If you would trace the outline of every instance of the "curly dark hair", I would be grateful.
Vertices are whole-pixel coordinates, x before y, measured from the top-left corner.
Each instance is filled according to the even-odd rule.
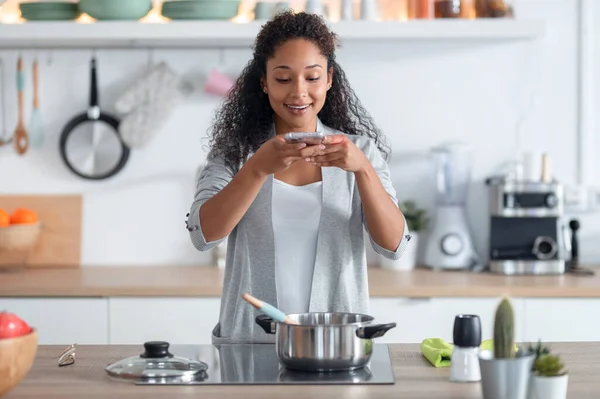
[[[367,136],[372,138],[386,160],[389,158],[389,149],[383,141],[383,136],[352,90],[344,72],[336,61],[335,50],[338,46],[336,34],[330,31],[323,19],[319,15],[300,12],[287,11],[278,14],[263,26],[256,39],[253,50],[253,57],[246,66],[225,98],[221,108],[217,110],[211,132],[210,146],[213,155],[222,157],[229,166],[236,167],[252,152],[257,151],[260,146],[270,138],[273,113],[269,100],[262,90],[261,77],[266,76],[266,63],[274,54],[277,48],[290,39],[301,38],[314,42],[328,61],[328,70],[333,67],[332,85],[327,94],[324,105],[318,115],[323,124],[347,134]]]

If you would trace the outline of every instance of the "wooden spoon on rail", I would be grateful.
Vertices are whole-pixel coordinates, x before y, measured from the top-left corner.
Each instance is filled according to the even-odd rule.
[[[18,111],[19,113],[17,126],[14,135],[14,142],[15,148],[18,154],[23,155],[25,154],[29,146],[29,138],[23,121],[24,93],[24,84],[23,65],[22,58],[19,56],[17,64],[17,79],[18,101]]]

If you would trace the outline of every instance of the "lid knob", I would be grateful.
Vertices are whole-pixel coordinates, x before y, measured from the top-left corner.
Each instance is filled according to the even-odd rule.
[[[168,351],[169,343],[164,341],[150,341],[144,343],[145,352],[140,355],[141,358],[169,358],[174,356]]]

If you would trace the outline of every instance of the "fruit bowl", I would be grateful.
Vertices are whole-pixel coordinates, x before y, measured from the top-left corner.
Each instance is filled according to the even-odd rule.
[[[41,222],[26,224],[17,224],[6,227],[0,228],[0,252],[5,251],[18,251],[29,250],[36,244],[41,228]]]
[[[38,334],[37,330],[33,329],[28,334],[21,336],[6,338],[0,338],[0,377],[0,397],[15,387],[29,372],[33,364],[36,355],[38,344]]]
[[[21,267],[25,266],[26,260],[28,256],[37,243],[39,238],[42,227],[40,222],[28,224],[17,224],[6,227],[0,227],[0,268],[8,268]]]

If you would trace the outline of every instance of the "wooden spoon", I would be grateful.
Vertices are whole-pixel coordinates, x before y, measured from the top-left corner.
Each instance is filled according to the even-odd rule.
[[[248,293],[246,293],[241,297],[253,306],[275,320],[282,323],[289,324],[299,325],[299,323],[293,320],[283,312],[269,304],[254,297]]]
[[[29,146],[29,140],[27,132],[24,125],[23,118],[24,89],[24,84],[23,67],[22,58],[19,56],[17,66],[17,79],[18,101],[18,113],[19,111],[18,123],[14,135],[14,143],[16,151],[21,155],[25,154]]]
[[[44,143],[44,136],[43,127],[39,105],[39,88],[38,80],[39,72],[37,59],[35,59],[33,63],[32,75],[33,83],[33,107],[30,122],[28,129],[30,146],[33,148],[41,148]]]

